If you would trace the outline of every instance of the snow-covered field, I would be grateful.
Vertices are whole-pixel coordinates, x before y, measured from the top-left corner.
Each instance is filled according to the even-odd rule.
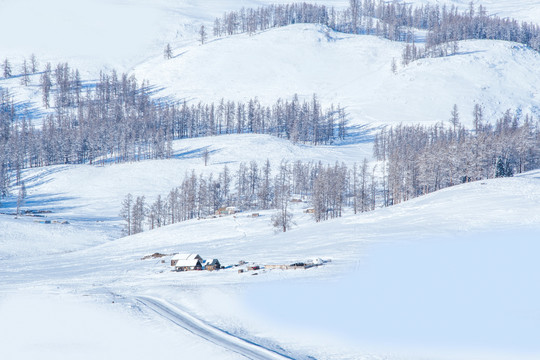
[[[150,201],[179,185],[186,173],[219,173],[226,164],[234,172],[241,161],[269,161],[276,167],[282,159],[309,161],[359,163],[371,154],[370,134],[359,133],[344,143],[328,146],[306,146],[263,135],[236,135],[174,141],[174,159],[121,164],[55,166],[25,170],[22,174],[29,192],[23,209],[46,210],[45,219],[60,223],[45,224],[34,221],[44,219],[0,214],[0,359],[93,359],[171,357],[212,357],[218,359],[536,359],[540,357],[540,292],[537,285],[540,224],[540,172],[456,186],[391,207],[319,223],[303,212],[307,204],[293,205],[295,225],[288,233],[275,233],[269,221],[273,211],[262,211],[257,219],[249,214],[185,222],[122,238],[118,213],[125,194],[146,195]],[[214,39],[203,45],[197,44],[197,29],[227,11],[276,2],[268,0],[221,1],[163,0],[66,1],[0,0],[2,41],[0,59],[9,58],[17,73],[23,58],[35,53],[41,63],[66,61],[81,70],[85,81],[95,81],[100,70],[128,71],[162,89],[157,94],[192,101],[244,100],[255,97],[267,104],[296,93],[308,99],[316,92],[323,102],[345,106],[354,124],[431,123],[448,120],[453,103],[458,105],[464,123],[470,124],[475,101],[485,106],[487,118],[511,108],[540,114],[540,55],[520,45],[496,41],[465,41],[456,56],[418,61],[391,74],[390,60],[400,58],[402,45],[373,37],[336,34],[318,26],[300,24],[259,33]],[[322,266],[303,270],[263,270],[238,274],[237,267],[216,272],[170,273],[170,253],[198,253],[206,258],[218,258],[224,266],[243,260],[260,264],[288,264],[317,257],[331,261]],[[540,23],[540,0],[484,1],[491,13]],[[31,87],[21,87],[18,78],[0,80],[0,87],[8,87],[19,102],[41,112],[38,75],[33,75]],[[14,213],[16,194],[11,194],[0,206],[1,213]],[[172,44],[174,59],[163,60],[164,44]],[[467,8],[469,0],[436,1]],[[349,1],[328,0],[321,3],[343,8]],[[165,258],[142,260],[143,256],[157,252],[167,254]],[[203,150],[210,150],[210,163],[204,167]]]
[[[165,193],[192,160],[201,163],[201,159],[178,159],[178,166],[164,166],[154,161],[94,168],[95,175],[83,182],[88,170],[84,167],[61,168],[41,177],[44,181],[29,187],[29,200],[45,198],[65,187],[65,193],[51,203],[47,219],[68,219],[71,224],[38,224],[27,218],[14,219],[2,214],[0,278],[1,312],[7,316],[0,326],[0,332],[14,339],[4,351],[23,359],[33,357],[36,351],[45,349],[48,358],[58,358],[82,348],[89,357],[121,351],[134,331],[145,325],[144,339],[128,351],[140,350],[141,360],[153,346],[169,348],[183,348],[186,353],[197,353],[200,347],[223,358],[244,358],[219,346],[206,345],[176,327],[168,317],[160,317],[138,300],[146,296],[163,300],[228,333],[244,338],[295,359],[368,358],[416,358],[488,359],[533,358],[540,354],[537,342],[539,293],[534,281],[540,271],[535,255],[538,250],[537,236],[540,232],[540,173],[534,172],[513,178],[492,180],[457,186],[395,206],[317,224],[298,204],[294,209],[297,224],[291,232],[275,234],[270,223],[271,210],[254,219],[245,214],[214,219],[190,221],[114,240],[118,234],[115,215],[119,209],[119,201],[129,187]],[[169,258],[141,260],[143,256],[156,252],[171,254],[177,252],[198,252],[204,257],[218,257],[224,266],[243,260],[260,264],[287,264],[317,257],[333,261],[320,267],[303,270],[260,270],[256,276],[238,273],[236,268],[216,272],[170,273]],[[298,158],[333,158],[322,148],[296,149]],[[161,175],[148,186],[147,172],[159,171]],[[31,333],[21,341],[27,322],[34,322]],[[267,139],[266,151],[279,144],[279,140]],[[111,312],[117,312],[110,326],[103,325]],[[67,331],[88,322],[89,330]],[[248,137],[234,141],[239,144],[253,140]],[[221,162],[217,151],[213,161]],[[50,329],[45,336],[39,336],[44,329]],[[35,176],[39,169],[24,175]],[[226,149],[227,138],[221,145]]]
[[[451,352],[453,358],[499,357],[537,355],[538,293],[533,281],[540,270],[534,256],[538,249],[540,189],[540,174],[534,173],[512,179],[495,180],[459,186],[390,208],[319,224],[297,211],[298,227],[285,234],[273,234],[267,212],[257,220],[244,216],[187,222],[90,247],[77,237],[72,237],[73,247],[85,245],[86,249],[62,254],[34,254],[3,260],[1,271],[4,312],[11,314],[1,326],[4,333],[29,315],[36,321],[32,330],[50,327],[57,333],[44,338],[31,331],[31,342],[48,344],[51,354],[63,354],[69,342],[98,343],[94,355],[107,346],[106,337],[86,337],[84,331],[65,336],[66,326],[76,326],[77,317],[70,317],[70,311],[84,314],[97,312],[98,319],[117,307],[136,316],[136,296],[148,295],[167,299],[225,330],[251,339],[264,338],[274,346],[278,343],[298,359],[310,355],[318,358],[350,357],[359,359],[365,354],[403,353],[418,357]],[[217,256],[225,265],[242,259],[261,263],[287,263],[312,257],[332,258],[332,263],[316,269],[260,272],[258,276],[237,273],[235,269],[212,273],[170,273],[167,256],[165,265],[157,259],[140,261],[141,256],[155,252],[169,253],[193,251],[209,257]],[[7,350],[18,351],[21,359],[32,354],[33,348],[12,348],[21,344],[11,343]],[[65,236],[66,228],[39,224],[53,234]],[[51,304],[51,295],[60,293],[60,304],[67,300],[66,309]],[[47,314],[59,311],[60,320],[52,325]],[[40,315],[22,310],[26,306],[41,309]],[[134,317],[148,321],[151,316],[147,311]],[[26,234],[30,238],[40,234],[29,226]],[[99,332],[100,322],[90,322],[92,331]],[[118,347],[126,341],[120,327]],[[21,240],[8,237],[1,240],[5,243]],[[164,324],[154,331],[168,331]],[[87,301],[100,303],[90,307]]]

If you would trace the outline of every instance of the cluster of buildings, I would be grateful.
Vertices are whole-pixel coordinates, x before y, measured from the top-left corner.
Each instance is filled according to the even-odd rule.
[[[221,265],[218,259],[208,259],[204,260],[200,255],[196,254],[175,254],[171,259],[171,265],[175,271],[185,271],[206,270],[211,271],[220,269]]]
[[[319,266],[332,261],[330,260],[323,260],[319,258],[311,259],[305,262],[299,262],[288,265],[283,264],[261,265],[256,265],[254,262],[249,264],[242,260],[238,264],[225,266],[225,267],[221,265],[218,259],[203,259],[199,254],[191,253],[192,254],[183,253],[179,254],[174,254],[171,259],[171,266],[173,267],[173,271],[199,271],[203,270],[212,271],[222,269],[227,269],[235,267],[239,267],[239,273],[264,269],[268,270],[275,269],[287,270],[294,269],[306,269]],[[155,253],[144,258],[149,258],[166,256],[166,255]],[[257,276],[257,273],[252,274]]]
[[[239,209],[233,206],[228,206],[230,207],[222,207],[215,211],[215,215],[219,216],[226,215],[233,215],[239,212],[241,212]]]

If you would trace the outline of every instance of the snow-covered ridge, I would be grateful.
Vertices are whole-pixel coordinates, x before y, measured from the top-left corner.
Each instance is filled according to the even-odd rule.
[[[119,209],[125,194],[146,195],[149,202],[179,185],[185,175],[219,173],[226,164],[233,173],[241,161],[262,163],[269,158],[275,170],[281,160],[359,163],[371,154],[371,143],[361,136],[337,145],[313,147],[264,135],[244,134],[174,141],[174,159],[103,165],[67,165],[25,169],[22,174],[29,194],[22,209],[47,210],[41,217],[0,215],[0,359],[129,358],[133,360],[163,357],[233,359],[242,357],[158,317],[137,302],[137,298],[159,298],[205,323],[296,359],[365,359],[504,360],[540,358],[538,303],[540,211],[540,171],[455,186],[393,206],[355,215],[346,210],[344,217],[318,223],[305,211],[310,203],[291,204],[296,224],[289,232],[275,234],[270,221],[272,210],[206,219],[192,220],[121,238]],[[540,56],[521,45],[498,41],[463,41],[456,56],[418,61],[391,73],[391,59],[399,61],[403,45],[374,37],[338,34],[319,26],[300,24],[249,35],[238,35],[197,44],[197,29],[225,11],[289,1],[261,0],[77,0],[0,0],[3,39],[0,60],[9,57],[17,72],[22,59],[35,52],[41,64],[67,61],[90,81],[104,68],[128,71],[162,89],[157,95],[195,102],[258,99],[265,104],[297,93],[308,100],[315,92],[323,102],[346,106],[354,125],[368,123],[372,125],[448,121],[453,104],[458,104],[462,122],[470,126],[475,101],[484,106],[486,121],[511,107],[540,116]],[[142,260],[145,255],[156,253],[196,252],[227,265],[245,260],[263,264],[288,264],[316,257],[333,260],[322,267],[293,270],[273,269],[239,274],[237,270],[171,273],[170,258]],[[540,0],[480,0],[492,13],[540,21]],[[10,88],[19,102],[30,102],[40,112],[39,75],[33,75],[31,87],[21,87],[19,78],[0,79],[0,86]],[[14,213],[16,193],[2,200],[1,212]],[[163,47],[168,42],[174,47],[174,59],[163,60]],[[457,4],[466,9],[470,0],[432,0],[439,4]],[[349,0],[329,0],[317,3],[346,7]],[[203,151],[210,150],[210,163],[205,167]]]
[[[310,98],[315,92],[326,105],[333,103],[346,107],[354,123],[376,125],[398,123],[433,123],[447,120],[453,105],[457,103],[464,124],[471,124],[473,105],[478,103],[484,106],[486,118],[494,119],[508,109],[519,109],[524,113],[540,114],[539,76],[540,55],[521,45],[499,41],[460,41],[458,54],[450,57],[419,60],[405,67],[399,64],[404,43],[395,43],[371,36],[336,33],[318,25],[302,24],[273,29],[251,36],[244,34],[210,40],[202,46],[196,40],[196,30],[190,30],[193,36],[191,40],[181,40],[183,31],[176,42],[165,34],[179,24],[170,18],[182,19],[193,15],[197,8],[183,2],[178,9],[166,0],[162,1],[152,9],[161,13],[169,7],[176,9],[164,18],[157,28],[168,27],[166,32],[155,30],[148,36],[162,37],[162,42],[153,40],[151,46],[142,41],[136,46],[115,47],[123,61],[116,61],[109,50],[94,51],[113,61],[106,63],[97,56],[85,57],[66,55],[44,56],[38,51],[28,49],[20,52],[0,54],[0,58],[9,57],[17,74],[23,57],[29,58],[32,52],[36,53],[42,68],[46,61],[68,61],[72,68],[80,68],[84,80],[96,79],[99,70],[115,68],[119,71],[130,71],[140,80],[146,79],[158,90],[157,96],[166,96],[179,100],[217,102],[223,99],[244,101],[256,97],[262,102],[270,104],[280,98],[289,98],[296,93],[305,98]],[[30,87],[22,87],[18,77],[0,81],[0,86],[8,88],[15,96],[16,102],[29,104],[38,115],[41,110],[41,97],[38,87],[39,75],[33,75]],[[208,21],[218,14],[202,4],[198,9],[201,23]],[[173,48],[173,59],[163,59],[163,45],[169,41]],[[142,1],[134,8],[142,14],[149,5]],[[398,62],[397,75],[391,72],[392,58]],[[136,55],[119,51],[124,48],[135,51]],[[229,10],[234,10],[239,5],[230,5]],[[525,5],[512,1],[511,6]],[[220,4],[219,8],[226,8],[226,4]],[[99,6],[108,6],[100,1]]]
[[[398,65],[397,75],[390,72],[392,59],[400,60],[403,44],[392,42],[372,36],[335,33],[319,25],[299,24],[271,30],[251,36],[243,34],[212,41],[206,44],[175,49],[175,58],[166,60],[159,56],[137,67],[133,73],[164,89],[159,94],[191,100],[219,102],[221,98],[245,101],[256,96],[263,102],[271,102],[297,93],[307,99],[316,93],[323,103],[345,105],[354,124],[433,123],[448,120],[453,104],[457,104],[463,116],[462,121],[466,124],[472,124],[471,112],[476,102],[485,107],[486,119],[495,119],[508,109],[520,109],[525,113],[540,114],[540,74],[536,71],[540,66],[540,54],[521,45],[502,41],[473,40],[460,42],[458,55],[417,61],[407,66]]]

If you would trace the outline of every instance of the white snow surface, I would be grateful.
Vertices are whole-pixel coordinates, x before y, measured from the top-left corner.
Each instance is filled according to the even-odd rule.
[[[214,18],[222,16],[224,11],[236,11],[243,7],[256,7],[275,3],[270,0],[247,0],[233,1],[213,0],[207,1],[185,0],[50,0],[45,2],[38,0],[1,0],[0,11],[3,15],[0,25],[1,32],[10,35],[4,37],[0,51],[0,59],[7,57],[21,63],[24,57],[29,58],[31,53],[35,53],[43,64],[48,61],[55,63],[68,61],[72,65],[95,75],[104,67],[126,72],[134,65],[144,61],[150,56],[163,53],[164,46],[168,43],[173,45],[196,42],[200,25],[207,25],[210,34]],[[327,0],[326,4],[340,6],[346,5],[347,1]],[[291,3],[295,1],[286,0],[279,3]]]
[[[244,134],[176,140],[173,147],[174,154],[172,159],[151,161],[145,161],[101,166],[87,165],[60,165],[25,170],[25,182],[28,194],[25,209],[54,211],[54,215],[48,216],[53,220],[62,221],[66,219],[73,221],[115,221],[119,219],[119,204],[129,192],[134,196],[146,196],[148,201],[153,202],[158,195],[166,197],[170,190],[180,185],[183,179],[194,171],[196,176],[213,174],[215,179],[227,165],[233,177],[241,161],[248,165],[252,161],[257,162],[260,169],[269,159],[272,167],[276,170],[283,158],[291,163],[299,160],[303,162],[344,163],[351,166],[355,163],[361,163],[365,157],[371,157],[372,145],[368,140],[337,146],[316,146],[292,143],[286,140],[267,135],[251,134]],[[4,207],[9,211],[15,211],[16,197],[11,197],[5,201]],[[206,148],[209,152],[208,166],[204,165],[203,153]]]
[[[52,211],[39,217],[0,215],[0,359],[130,358],[141,359],[170,356],[239,359],[242,355],[199,338],[156,314],[136,300],[142,297],[158,298],[214,327],[297,359],[539,359],[540,292],[537,285],[540,224],[540,172],[456,186],[392,207],[318,223],[302,210],[310,204],[298,204],[293,207],[296,225],[290,232],[275,234],[270,224],[271,211],[260,211],[261,217],[249,218],[250,213],[213,219],[193,220],[121,239],[119,213],[121,201],[126,194],[146,195],[149,202],[179,185],[186,173],[219,173],[226,164],[234,173],[240,160],[262,163],[269,157],[274,169],[283,158],[290,160],[359,163],[372,152],[369,137],[361,133],[346,144],[312,147],[261,135],[224,136],[176,141],[174,159],[123,164],[56,166],[23,171],[29,195],[23,209]],[[2,39],[0,59],[10,58],[16,74],[24,58],[35,52],[41,64],[63,62],[81,70],[84,81],[93,82],[102,68],[131,72],[161,88],[157,95],[192,101],[246,100],[255,96],[265,105],[297,93],[304,99],[316,92],[324,103],[345,105],[354,124],[431,123],[448,120],[452,105],[457,103],[464,123],[470,124],[474,102],[484,105],[488,119],[512,107],[539,114],[540,55],[518,44],[495,41],[461,41],[459,54],[445,58],[420,60],[391,74],[391,58],[400,59],[402,45],[373,37],[333,33],[320,26],[298,24],[257,34],[214,39],[203,45],[197,43],[197,29],[227,11],[276,2],[268,0],[219,1],[163,0],[50,0],[0,0]],[[264,270],[239,274],[236,268],[215,272],[169,272],[172,253],[198,253],[227,265],[243,260],[256,264],[288,264],[313,258],[333,261],[307,270]],[[491,13],[540,23],[540,0],[483,0]],[[0,85],[15,93],[17,106],[27,106],[31,116],[38,117],[41,111],[38,74],[31,77],[31,87],[20,86],[18,77],[0,80]],[[16,198],[13,194],[2,202],[1,213],[14,212]],[[161,54],[166,43],[172,44],[175,57],[165,62]],[[468,7],[469,0],[449,0],[437,2]],[[140,260],[156,251],[168,255],[162,259]],[[349,1],[330,1],[318,2],[343,8]],[[208,147],[211,163],[205,167],[201,154]],[[33,220],[66,221],[70,224],[44,224]]]
[[[325,105],[332,103],[346,107],[353,124],[369,124],[373,126],[401,123],[432,123],[448,121],[453,104],[457,104],[464,124],[471,125],[473,104],[478,103],[485,107],[486,119],[493,121],[509,108],[540,115],[539,75],[540,55],[521,45],[497,41],[460,41],[460,52],[455,56],[417,61],[405,67],[400,64],[396,76],[390,72],[390,65],[393,58],[400,62],[403,43],[392,42],[370,36],[335,33],[319,26],[301,24],[270,30],[250,36],[245,34],[215,39],[211,35],[207,44],[199,45],[197,32],[201,24],[206,24],[210,33],[213,19],[227,11],[270,4],[274,1],[207,1],[139,0],[125,1],[54,0],[49,2],[4,0],[0,5],[0,10],[6,14],[24,13],[28,17],[25,22],[14,16],[7,16],[0,24],[0,29],[9,34],[0,50],[0,59],[10,58],[15,75],[19,74],[23,58],[29,59],[31,53],[37,54],[41,70],[46,62],[68,62],[72,68],[80,68],[84,81],[93,83],[98,77],[99,71],[115,69],[134,74],[140,80],[146,79],[159,90],[155,96],[167,96],[177,100],[209,102],[223,99],[244,101],[256,97],[265,104],[271,104],[279,98],[289,99],[296,92],[303,98],[310,98],[316,92]],[[18,76],[8,79],[0,79],[0,86],[10,89],[21,109],[27,108],[30,116],[35,118],[47,110],[42,109],[38,74],[31,76],[31,86],[21,86]],[[537,1],[476,1],[496,14],[540,22],[540,8]],[[174,59],[163,60],[163,48],[168,42],[172,45]],[[326,1],[325,4],[343,8],[348,1]],[[469,2],[464,0],[449,0],[441,3],[454,3],[463,8]]]
[[[217,101],[221,99],[243,101],[256,97],[268,106],[280,98],[288,100],[296,94],[307,100],[315,93],[325,105],[335,104],[345,106],[352,124],[369,124],[373,126],[402,123],[432,123],[449,121],[451,108],[457,103],[463,124],[472,125],[472,110],[477,102],[484,107],[486,118],[492,121],[509,109],[540,115],[540,75],[537,70],[540,66],[540,54],[519,44],[500,41],[461,41],[458,55],[416,61],[404,67],[399,64],[397,75],[390,72],[390,65],[393,58],[400,62],[403,44],[365,35],[350,35],[333,32],[322,26],[307,24],[297,24],[260,33],[253,36],[239,35],[216,40],[203,45],[194,45],[175,50],[176,57],[167,61],[159,56],[135,68],[134,72],[138,78],[144,77],[161,89],[159,94],[194,101]]]
[[[61,358],[79,345],[96,358],[104,351],[118,353],[141,322],[151,324],[144,332],[146,340],[137,343],[132,358],[144,358],[150,345],[183,348],[186,353],[210,352],[221,358],[241,358],[234,352],[197,340],[136,302],[141,295],[163,299],[209,324],[297,359],[318,358],[385,359],[489,359],[536,358],[540,353],[537,341],[540,294],[534,282],[540,271],[535,255],[539,249],[537,237],[540,232],[540,172],[456,186],[388,208],[319,223],[301,211],[309,204],[298,204],[293,209],[297,224],[290,232],[275,234],[270,223],[271,211],[262,211],[257,219],[247,213],[213,219],[192,220],[116,240],[119,201],[130,186],[167,192],[170,184],[160,178],[176,178],[176,166],[162,166],[158,160],[93,168],[97,175],[85,180],[77,174],[86,167],[60,167],[29,188],[29,200],[46,207],[49,193],[64,186],[66,193],[51,203],[46,219],[69,219],[70,225],[33,223],[31,218],[14,219],[6,215],[0,215],[0,240],[0,312],[7,315],[0,325],[0,333],[12,340],[4,351],[24,359],[33,357],[37,349],[46,347],[45,358]],[[224,266],[243,260],[257,264],[288,264],[313,258],[332,260],[322,266],[304,270],[264,270],[239,274],[235,268],[214,272],[169,272],[172,253],[198,253],[205,258],[218,258]],[[117,175],[125,175],[127,186],[103,186],[102,180]],[[28,348],[23,347],[21,324],[34,321]],[[112,312],[120,312],[113,322],[113,330],[106,328],[102,319]],[[69,331],[81,321],[90,323],[90,333]],[[162,259],[140,260],[143,256],[157,252],[169,255]],[[159,176],[148,186],[145,173],[159,171]],[[177,159],[188,167],[193,159]],[[54,329],[42,337],[37,330]],[[74,176],[82,179],[71,182],[62,180]],[[48,314],[56,314],[60,321],[53,322]],[[36,176],[37,170],[31,170],[24,177]],[[266,139],[283,147],[280,140]],[[117,338],[110,342],[111,331]],[[326,151],[308,148],[303,151]]]
[[[44,62],[49,61],[53,62],[68,61],[79,68],[99,71],[103,66],[116,68],[121,71],[126,71],[136,64],[142,62],[153,55],[161,54],[165,44],[170,43],[175,46],[196,41],[200,25],[205,24],[210,30],[214,19],[221,16],[225,11],[240,10],[241,7],[257,7],[277,3],[292,3],[296,1],[288,0],[277,1],[269,0],[242,0],[238,1],[220,0],[201,1],[189,0],[50,0],[46,2],[38,0],[1,0],[0,5],[0,12],[5,15],[0,25],[1,32],[10,36],[4,36],[0,57],[17,58],[29,57],[33,52]],[[524,21],[540,22],[540,0],[476,0],[475,5],[481,4],[487,7],[490,13],[505,17],[512,17]],[[413,0],[417,4],[433,3],[442,4],[454,4],[464,9],[468,8],[469,0]],[[347,0],[327,0],[322,2],[309,0],[303,2],[323,4],[341,9],[349,5]]]

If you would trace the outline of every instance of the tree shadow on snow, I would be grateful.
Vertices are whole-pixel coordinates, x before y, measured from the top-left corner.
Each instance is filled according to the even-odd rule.
[[[331,145],[337,146],[358,144],[369,143],[374,141],[374,137],[375,132],[379,130],[379,128],[370,127],[370,125],[354,125],[346,127],[346,134],[345,139],[336,141]]]
[[[38,169],[42,170],[38,172],[31,176],[23,176],[23,180],[27,189],[35,188],[48,183],[52,181],[52,177],[49,176],[66,170],[70,166],[66,165],[57,165],[59,166],[47,167],[42,167]],[[31,168],[24,170],[23,174],[28,171],[35,170],[35,168]]]
[[[61,206],[60,204],[66,201],[75,200],[75,197],[62,196],[62,194],[38,194],[34,195],[31,195],[25,198],[23,205],[21,207],[22,210],[47,211],[42,215],[47,215],[49,212],[52,213],[75,209],[75,206]],[[17,204],[17,196],[13,195],[3,200],[2,203],[2,209],[8,211],[15,211]]]
[[[210,156],[216,153],[217,153],[218,150],[208,150],[210,146],[204,146],[206,147],[202,147],[194,149],[190,149],[188,148],[182,149],[177,152],[174,153],[172,157],[174,159],[188,159],[203,158],[205,150],[207,150],[209,155]]]

